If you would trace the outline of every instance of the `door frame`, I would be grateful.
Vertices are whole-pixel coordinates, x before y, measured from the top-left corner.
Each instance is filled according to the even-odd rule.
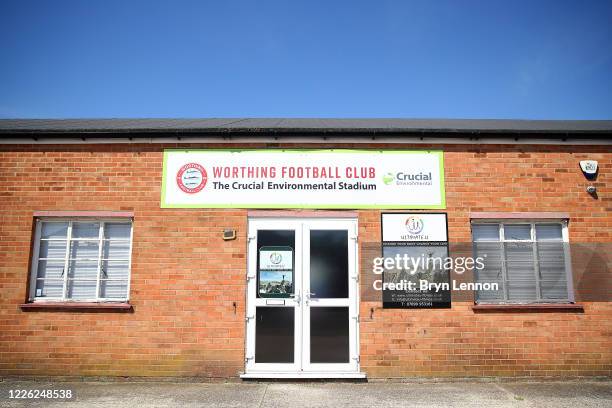
[[[327,220],[314,220],[303,223],[303,237],[307,237],[310,230],[321,230],[348,229],[348,298],[318,298],[312,299],[307,295],[310,291],[310,273],[302,273],[302,288],[304,295],[304,302],[302,308],[303,319],[302,326],[303,334],[302,364],[303,371],[316,372],[336,371],[341,372],[359,372],[359,355],[357,335],[359,323],[358,319],[359,313],[359,305],[357,297],[358,276],[357,261],[357,220]],[[349,321],[349,363],[344,364],[338,363],[310,363],[310,312],[313,307],[348,307]],[[302,242],[304,254],[310,254],[310,241],[306,239]],[[306,255],[303,259],[303,271],[308,271],[310,267],[310,258]]]
[[[292,307],[294,311],[294,363],[255,363],[256,307],[266,306],[266,298],[257,298],[255,295],[257,291],[257,245],[256,234],[257,230],[266,230],[295,229],[294,268],[294,293],[302,292],[301,280],[296,278],[302,275],[302,263],[297,261],[297,248],[302,246],[302,234],[298,233],[300,226],[299,220],[290,219],[280,220],[276,219],[254,220],[249,219],[248,227],[247,274],[246,313],[245,322],[246,326],[245,351],[245,373],[252,372],[295,372],[299,371],[302,358],[301,354],[302,346],[302,313],[297,312],[302,299],[284,299],[286,305],[281,307]]]
[[[365,378],[365,374],[360,372],[359,351],[359,275],[357,235],[358,231],[358,222],[356,217],[347,218],[327,217],[248,217],[247,267],[245,341],[245,371],[240,378]],[[265,363],[255,363],[256,306],[265,306],[265,299],[256,298],[257,284],[256,268],[257,264],[257,229],[295,229],[296,235],[295,241],[294,292],[300,295],[300,300],[285,299],[285,307],[293,307],[295,311],[294,327],[294,363],[281,364]],[[328,299],[310,300],[305,297],[308,288],[302,285],[309,284],[309,274],[303,272],[309,269],[309,258],[302,255],[309,252],[309,241],[303,239],[311,229],[341,229],[348,228],[349,294],[348,299]],[[305,302],[315,302],[322,306],[349,306],[349,364],[338,363],[314,364],[307,363],[309,354],[309,321],[310,305]]]

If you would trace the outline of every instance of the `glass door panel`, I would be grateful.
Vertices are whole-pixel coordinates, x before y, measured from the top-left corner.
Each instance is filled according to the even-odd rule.
[[[248,371],[289,372],[299,370],[301,365],[301,322],[300,295],[301,285],[299,253],[296,249],[301,244],[301,224],[294,222],[252,221],[249,225],[249,252],[247,280],[248,284],[246,366]]]
[[[295,341],[294,335],[295,329],[295,318],[294,308],[290,307],[273,307],[257,306],[256,312],[255,363],[295,363],[294,347]]]
[[[349,336],[349,307],[312,307],[310,310],[310,363],[350,363],[349,347],[350,345]]]
[[[312,221],[305,224],[303,237],[304,243],[304,274],[303,278],[304,294],[304,328],[303,367],[304,371],[358,372],[357,343],[356,336],[357,332],[356,265],[356,223],[352,221],[329,221]]]
[[[310,230],[310,280],[311,298],[348,298],[348,230]]]

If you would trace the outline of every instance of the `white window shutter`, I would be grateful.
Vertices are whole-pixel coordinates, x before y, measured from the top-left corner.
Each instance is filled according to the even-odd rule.
[[[534,251],[532,242],[504,242],[505,256],[505,264],[507,283],[507,292],[508,300],[521,302],[537,300],[537,284],[535,274]]]
[[[503,260],[503,253],[498,224],[476,224],[472,226],[474,257],[483,259],[484,267],[480,270],[474,269],[474,282],[484,282],[497,283],[499,290],[495,291],[490,290],[476,291],[476,302],[492,302],[504,300],[504,283]]]
[[[474,242],[474,258],[482,258],[485,267],[480,270],[474,268],[474,281],[479,282],[498,283],[498,291],[488,290],[476,291],[476,301],[481,302],[502,301],[504,298],[504,289],[503,254],[501,242]]]
[[[568,291],[565,253],[567,249],[566,245],[563,241],[561,225],[557,224],[536,224],[536,231],[538,262],[540,285],[540,296],[542,300],[565,300],[569,298]]]

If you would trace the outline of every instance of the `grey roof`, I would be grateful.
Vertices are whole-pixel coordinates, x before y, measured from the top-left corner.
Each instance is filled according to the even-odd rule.
[[[204,134],[253,133],[269,132],[274,133],[332,133],[363,134],[386,133],[390,134],[403,133],[441,133],[462,136],[469,134],[537,134],[541,135],[587,134],[591,136],[608,137],[612,136],[612,120],[508,120],[486,119],[342,119],[292,118],[209,118],[207,119],[0,119],[0,134],[13,136],[38,134],[43,135],[52,135],[87,134],[92,137],[96,134],[107,137],[115,135],[125,137],[125,133],[151,135],[151,133],[181,134],[196,133]]]

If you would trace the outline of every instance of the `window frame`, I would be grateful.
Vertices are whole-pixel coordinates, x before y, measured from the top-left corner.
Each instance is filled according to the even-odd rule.
[[[571,257],[569,245],[569,240],[568,219],[536,218],[478,218],[470,220],[470,230],[472,242],[472,251],[474,256],[476,256],[476,251],[475,244],[478,242],[500,242],[502,250],[502,272],[503,292],[504,298],[500,300],[492,300],[480,301],[477,297],[477,291],[475,291],[474,302],[478,305],[534,305],[557,304],[571,304],[575,303],[575,297],[573,283],[573,277]],[[537,248],[536,224],[556,224],[561,226],[567,294],[567,298],[561,299],[542,299],[541,294],[539,255],[536,256]],[[533,258],[536,289],[536,298],[528,301],[516,301],[508,300],[508,295],[506,259],[505,243],[522,243],[533,243],[534,258]],[[496,225],[498,228],[498,241],[474,241],[473,225]],[[510,225],[512,224],[523,225],[527,224],[530,225],[530,240],[505,240],[505,225]]]
[[[36,216],[35,221],[35,227],[29,280],[28,303],[126,303],[130,300],[134,221],[132,217],[102,217],[90,216],[58,217]],[[127,263],[128,263],[126,289],[126,297],[100,297],[101,273],[103,259],[105,223],[121,223],[130,225],[129,245]],[[62,297],[36,296],[36,291],[42,234],[42,223],[69,223],[65,239],[55,239],[61,241],[66,241],[66,248],[64,258],[64,272],[62,292]],[[99,242],[96,277],[96,298],[75,298],[66,297],[67,289],[70,259],[70,249],[72,241],[94,241]],[[98,230],[98,238],[86,238],[74,239],[71,232],[73,223],[84,223],[91,222],[101,223]]]

